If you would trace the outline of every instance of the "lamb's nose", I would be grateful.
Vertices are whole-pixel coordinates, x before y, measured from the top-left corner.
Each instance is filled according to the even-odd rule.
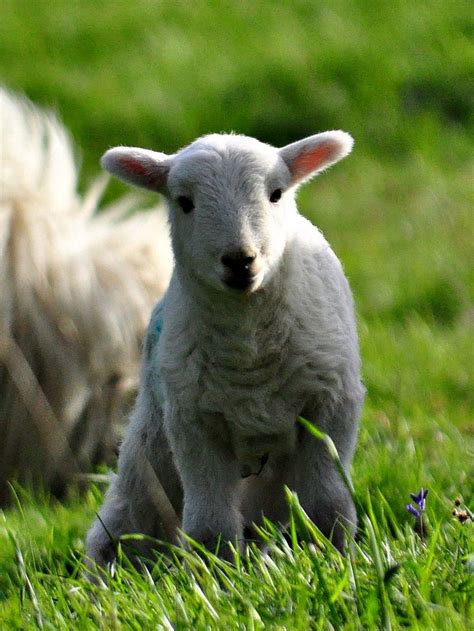
[[[252,252],[241,250],[238,251],[230,252],[221,257],[221,261],[225,267],[227,267],[233,274],[244,275],[251,275],[252,273],[251,267],[256,258],[256,254]]]

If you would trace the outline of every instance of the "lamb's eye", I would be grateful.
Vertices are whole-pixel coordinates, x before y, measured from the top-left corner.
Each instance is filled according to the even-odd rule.
[[[195,207],[193,202],[192,199],[186,196],[180,196],[177,198],[177,202],[183,211],[183,212],[187,214],[191,212],[194,208]]]
[[[271,203],[277,203],[281,198],[282,194],[282,190],[280,189],[275,189],[271,194],[269,198]]]

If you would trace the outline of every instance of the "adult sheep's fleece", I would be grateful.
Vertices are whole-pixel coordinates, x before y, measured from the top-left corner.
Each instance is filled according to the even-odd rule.
[[[166,288],[173,267],[166,219],[162,209],[127,216],[136,202],[125,199],[97,215],[97,205],[106,181],[97,181],[83,199],[77,192],[77,169],[69,135],[54,115],[42,111],[26,100],[0,89],[0,506],[8,500],[9,481],[15,480],[47,487],[60,493],[74,474],[109,456],[115,448],[122,423],[136,386],[136,376],[143,336],[151,306]]]

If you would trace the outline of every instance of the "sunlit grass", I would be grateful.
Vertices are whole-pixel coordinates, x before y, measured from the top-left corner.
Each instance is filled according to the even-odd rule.
[[[386,628],[412,625],[418,628],[433,628],[449,619],[453,629],[466,625],[473,612],[474,575],[469,569],[469,556],[472,552],[473,523],[462,525],[453,519],[448,506],[427,507],[429,531],[424,543],[414,532],[409,518],[399,521],[392,510],[390,498],[378,493],[367,504],[361,517],[358,538],[348,556],[340,556],[309,521],[293,496],[289,495],[292,517],[286,537],[269,522],[261,532],[268,545],[264,554],[252,545],[243,553],[235,553],[235,562],[229,565],[205,550],[171,549],[169,557],[161,556],[153,568],[139,572],[124,561],[116,567],[108,584],[91,585],[83,579],[82,545],[78,539],[65,544],[64,531],[72,532],[68,521],[80,514],[91,516],[98,498],[88,494],[82,512],[77,504],[54,508],[43,505],[28,508],[23,515],[0,529],[2,545],[7,540],[11,559],[2,567],[8,578],[3,580],[2,591],[9,590],[10,598],[0,604],[0,619],[7,628],[121,628],[146,628],[159,626],[176,629],[231,628],[252,629],[275,628],[297,629],[318,628]],[[31,532],[32,520],[42,523],[39,531]]]

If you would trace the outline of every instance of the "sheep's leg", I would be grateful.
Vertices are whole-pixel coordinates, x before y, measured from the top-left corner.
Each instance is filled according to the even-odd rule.
[[[333,543],[341,552],[344,547],[344,530],[353,531],[356,525],[357,519],[355,508],[351,496],[335,466],[325,450],[324,445],[310,445],[306,443],[301,449],[296,466],[296,481],[294,489],[297,493],[301,506],[316,525]]]
[[[253,525],[262,526],[263,516],[276,524],[286,525],[288,518],[288,505],[285,492],[285,486],[292,486],[292,474],[288,456],[284,456],[273,459],[271,457],[259,475],[252,475],[242,480],[242,511],[246,539],[254,539],[258,536]]]
[[[86,544],[86,563],[89,570],[87,576],[92,582],[96,582],[99,576],[106,578],[106,570],[112,566],[117,557],[117,549],[120,542],[124,551],[132,562],[137,565],[140,559],[152,557],[152,550],[156,547],[150,539],[138,540],[119,542],[122,535],[137,532],[130,511],[130,503],[120,487],[120,479],[116,477],[107,493],[104,504],[97,518],[88,532]]]
[[[356,510],[349,490],[336,466],[330,456],[324,443],[313,436],[306,429],[301,428],[299,440],[298,456],[295,460],[295,476],[294,489],[304,510],[319,528],[333,543],[342,552],[345,541],[345,531],[354,532],[357,522]],[[327,427],[333,427],[333,432],[329,431],[334,441],[347,476],[350,480],[350,470],[357,431],[357,414],[347,414],[347,410],[338,409],[333,422],[320,424],[321,429],[327,431]],[[312,416],[321,420],[321,413]],[[348,423],[341,429],[344,420]],[[307,418],[312,419],[311,415],[307,413]]]
[[[139,395],[128,433],[120,452],[118,473],[107,494],[102,508],[87,537],[87,555],[92,562],[99,566],[105,567],[115,560],[117,543],[122,535],[133,533],[143,534],[150,538],[126,544],[125,548],[132,560],[138,556],[151,557],[159,545],[151,539],[176,542],[182,505],[182,489],[178,474],[174,465],[168,441],[163,428],[163,417],[161,409],[145,391]]]
[[[239,508],[240,504],[240,485],[241,479],[238,464],[229,446],[209,435],[204,428],[206,424],[199,421],[188,422],[182,417],[175,418],[168,424],[170,441],[179,471],[184,493],[183,516],[183,530],[193,539],[203,544],[212,551],[218,550],[219,555],[225,558],[232,558],[227,542],[238,546],[243,537],[242,519]]]
[[[97,519],[94,522],[87,535],[86,548],[87,557],[91,568],[95,565],[104,568],[113,563],[116,557],[116,548],[118,537],[129,530],[130,526],[130,521],[128,517],[128,508],[125,500],[121,495],[117,487],[118,480],[115,477],[107,493],[104,504]]]

